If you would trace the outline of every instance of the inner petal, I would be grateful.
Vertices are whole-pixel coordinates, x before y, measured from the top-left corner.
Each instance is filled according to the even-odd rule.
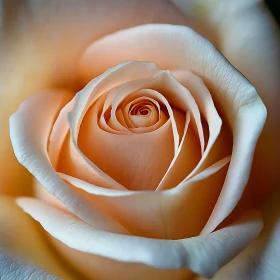
[[[133,100],[137,97],[143,96],[143,91],[145,92],[145,96],[155,99],[162,103],[165,107],[168,113],[172,128],[173,132],[174,142],[174,151],[176,152],[178,148],[179,144],[180,134],[179,136],[178,128],[176,124],[175,115],[172,108],[167,100],[160,92],[149,88],[154,86],[158,83],[156,77],[150,79],[137,80],[129,82],[118,88],[115,93],[111,92],[110,94],[113,96],[111,105],[112,107],[112,117],[115,118],[114,113],[120,104],[126,100]]]
[[[82,152],[93,162],[98,166],[107,174],[123,185],[127,188],[133,190],[155,190],[162,177],[163,177],[174,155],[174,147],[172,126],[170,120],[166,121],[161,127],[149,133],[142,133],[138,134],[134,133],[129,135],[123,134],[115,134],[105,131],[97,125],[91,125],[98,123],[98,110],[100,106],[97,101],[89,110],[85,116],[80,129],[79,138],[79,146]],[[165,142],[160,140],[165,138]]]
[[[150,79],[140,79],[128,82],[122,85],[111,90],[107,96],[102,109],[100,120],[100,126],[106,131],[112,131],[111,128],[117,132],[116,134],[129,134],[129,132],[140,133],[145,133],[153,131],[159,128],[165,123],[167,119],[170,119],[172,127],[174,139],[174,146],[175,152],[178,148],[181,134],[178,130],[175,119],[179,116],[174,111],[170,105],[167,99],[160,93],[161,87],[158,87],[159,92],[151,89],[151,88],[155,87],[158,82],[157,80],[157,76]],[[132,101],[139,97],[143,97],[143,95],[152,99],[156,100],[163,105],[164,108],[161,120],[153,126],[148,127],[144,128],[134,128],[128,129],[128,127],[122,124],[121,121],[120,115],[118,115],[120,106],[126,102]],[[109,113],[110,114],[110,118],[107,124],[105,124],[105,118],[104,116]],[[123,119],[129,114],[122,114]],[[109,130],[105,125],[110,125]],[[128,117],[126,121],[130,120]]]
[[[147,127],[151,126],[155,124],[159,121],[161,113],[161,109],[159,103],[151,98],[143,96],[143,97],[136,98],[134,101],[130,102],[125,106],[123,110],[122,110],[125,117],[129,123],[127,124],[133,126],[130,128]]]

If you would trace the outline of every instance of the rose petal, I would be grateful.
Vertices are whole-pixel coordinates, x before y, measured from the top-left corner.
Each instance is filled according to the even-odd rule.
[[[258,238],[247,248],[218,272],[213,279],[214,280],[224,279],[233,280],[237,279],[244,280],[266,279],[277,280],[280,276],[279,266],[280,246],[280,241],[279,237],[280,231],[280,213],[279,209],[280,193],[279,187],[265,204],[263,208],[264,218],[264,228]]]
[[[238,0],[226,1],[221,0],[213,1],[201,0],[203,1],[193,1],[173,0],[172,2],[180,8],[185,14],[187,18],[192,18],[196,25],[207,27],[206,38],[210,39],[229,61],[235,67],[248,78],[248,79],[256,88],[269,112],[267,120],[256,149],[254,163],[249,183],[246,188],[248,195],[244,203],[248,205],[248,200],[252,201],[252,193],[254,193],[253,204],[258,205],[264,201],[267,196],[278,184],[279,165],[280,151],[278,141],[280,137],[280,131],[278,128],[280,121],[279,115],[280,97],[279,93],[280,83],[279,75],[280,71],[280,34],[279,29],[273,17],[267,8],[266,1],[253,0],[249,1]]]
[[[163,71],[154,64],[155,63],[143,62],[127,61],[110,68],[104,70],[103,74],[94,79],[84,88],[76,95],[75,100],[75,105],[69,114],[69,118],[73,125],[72,132],[76,139],[79,127],[85,114],[91,105],[101,96],[115,87],[124,84],[124,83],[132,80],[149,78]]]
[[[153,140],[146,141],[151,134],[137,136],[137,145],[132,143],[133,135],[126,136],[107,134],[98,129],[98,125],[91,125],[98,122],[97,116],[99,108],[103,105],[101,101],[92,106],[92,117],[87,113],[81,126],[79,137],[79,145],[82,151],[89,159],[106,173],[123,185],[131,189],[155,189],[165,173],[167,168],[171,161],[170,155],[167,151],[166,147],[171,147],[171,139],[161,134],[156,134],[160,129],[156,131],[152,134],[156,141],[165,145],[164,150],[162,145],[156,145],[157,147],[151,148]],[[175,150],[176,155],[179,147],[179,137],[176,123],[180,123],[183,121],[174,120],[171,108],[167,101],[168,100],[172,105],[185,111],[189,109],[192,116],[195,120],[199,132],[202,148],[204,143],[200,115],[196,103],[190,95],[188,91],[184,88],[167,72],[162,72],[150,79],[140,79],[129,82],[111,91],[104,104],[101,116],[112,106],[112,114],[116,111],[119,105],[130,95],[137,95],[137,90],[144,88],[157,89],[161,94],[147,89],[144,95],[158,100],[165,105],[169,113],[173,131]],[[177,178],[178,183],[187,176],[191,169],[189,168],[185,170],[181,168],[180,178]],[[113,124],[116,127],[128,130],[119,123],[115,117]],[[156,156],[147,156],[144,150],[153,151],[159,154]],[[196,156],[189,160],[193,168],[196,161]],[[160,139],[165,139],[165,142],[160,142]],[[100,136],[105,135],[101,139],[96,136]],[[135,170],[143,170],[140,172],[135,172]],[[189,152],[188,157],[193,156]],[[119,161],[118,165],[114,164]],[[142,168],[145,168],[145,173]],[[172,182],[173,186],[176,184]],[[168,185],[168,188],[172,187]]]
[[[75,158],[81,158],[80,162],[83,162],[88,165],[109,182],[113,187],[121,189],[123,187],[100,169],[81,152],[78,146],[77,141],[79,129],[83,118],[89,108],[94,102],[108,91],[120,84],[121,84],[132,79],[143,78],[152,76],[162,71],[162,70],[152,63],[147,63],[125,62],[110,69],[92,81],[81,91],[74,97],[75,105],[68,115],[68,119],[70,128],[70,138],[68,150],[71,151]]]
[[[254,87],[237,71],[227,61],[215,48],[211,43],[187,27],[170,25],[145,25],[120,31],[94,42],[87,50],[82,58],[80,67],[90,69],[93,75],[97,75],[113,65],[125,60],[154,61],[160,68],[173,70],[180,69],[190,70],[195,74],[201,77],[211,92],[214,102],[218,102],[221,109],[233,131],[233,139],[234,143],[232,157],[226,182],[216,208],[205,230],[208,232],[212,230],[234,209],[242,194],[248,180],[254,151],[258,138],[263,127],[266,116],[266,110]],[[102,63],[98,61],[106,54],[106,61]],[[114,52],[108,52],[113,44]]]
[[[111,132],[115,134],[132,134],[129,132],[147,132],[155,130],[150,127],[156,128],[160,127],[160,123],[166,122],[167,116],[160,113],[160,106],[157,101],[147,96],[149,89],[143,89],[137,90],[132,93],[126,91],[131,89],[127,89],[128,85],[123,85],[122,87],[112,90],[106,99],[103,110],[102,110],[99,122],[100,127],[106,131]],[[136,127],[131,120],[131,117],[137,117],[132,115],[131,116],[130,107],[138,100],[144,100],[144,99],[154,103],[158,109],[158,113],[154,112],[155,116],[154,124],[151,125],[144,129],[140,127]],[[111,100],[112,97],[117,95],[121,91],[121,95],[124,95],[124,90],[127,95],[125,100],[122,99],[117,101],[114,99]],[[105,121],[105,114],[110,110],[110,117],[109,121]],[[169,106],[168,102],[166,102],[166,106]],[[148,120],[149,119],[154,116],[149,116]],[[114,100],[114,105],[109,102],[113,102]],[[145,84],[144,80],[142,85]],[[99,102],[103,104],[105,102]],[[163,116],[163,121],[161,118]],[[160,122],[158,122],[160,118]]]
[[[118,84],[134,78],[141,77],[144,71],[145,75],[149,76],[162,70],[159,69],[153,64],[138,63],[136,67],[134,62],[126,62],[110,69],[100,76],[95,79],[90,83],[79,93],[75,97],[72,101],[75,104],[69,113],[70,123],[70,129],[72,126],[72,137],[65,139],[65,143],[60,154],[61,160],[57,169],[61,172],[65,172],[66,169],[72,176],[76,176],[90,182],[99,184],[103,186],[118,189],[123,189],[123,186],[119,184],[84,156],[80,151],[76,143],[77,129],[81,121],[81,114],[84,115],[89,106],[100,96],[107,91]],[[61,118],[66,118],[65,113]],[[121,75],[122,80],[118,79]]]
[[[172,127],[173,132],[174,144],[174,151],[176,152],[178,148],[180,139],[180,135],[177,123],[180,123],[180,121],[176,121],[176,117],[180,118],[179,111],[177,115],[175,110],[173,110],[169,103],[168,99],[166,99],[162,91],[163,89],[160,84],[163,78],[164,73],[160,73],[155,76],[149,79],[139,79],[128,82],[118,88],[109,95],[104,105],[103,112],[104,112],[112,106],[113,113],[116,109],[116,108],[121,102],[125,101],[125,99],[130,97],[132,100],[142,95],[141,88],[150,88],[145,90],[145,96],[153,98],[159,101],[164,104],[167,110]]]
[[[108,175],[127,188],[131,190],[142,190],[155,189],[161,179],[173,157],[174,148],[172,128],[170,121],[168,121],[161,127],[154,131],[149,133],[129,135],[117,135],[104,131],[98,127],[97,107],[93,106],[87,113],[80,128],[79,139],[79,146],[82,152],[95,164]],[[159,139],[166,139],[163,141],[159,142]],[[100,104],[96,103],[97,106]]]
[[[202,170],[208,165],[209,167],[209,153],[212,149],[212,148],[220,133],[222,122],[220,117],[217,112],[215,107],[211,96],[208,90],[201,79],[197,76],[188,71],[177,70],[173,70],[172,73],[177,80],[190,91],[196,102],[199,108],[202,115],[206,120],[209,127],[209,132],[210,136],[208,140],[207,146],[200,161],[195,168],[192,169],[192,171],[187,177],[181,178],[187,180]],[[179,153],[179,159],[176,164],[176,167],[173,167],[173,172],[177,173],[180,169],[179,167],[185,166],[184,162],[188,156],[184,153]],[[169,174],[169,178],[172,179],[176,178],[175,180],[181,176],[177,175],[173,175]],[[162,181],[158,189],[163,189],[166,182]],[[183,143],[186,145],[185,150],[189,147],[190,143]],[[221,145],[225,146],[225,143],[221,143]],[[195,156],[191,159],[195,160]],[[217,160],[221,160],[218,157]],[[180,183],[179,179],[177,182]],[[213,164],[214,162],[210,163]],[[193,147],[193,145],[190,146]]]
[[[262,221],[258,213],[250,213],[235,222],[234,224],[210,234],[194,238],[177,240],[161,240],[115,234],[97,230],[74,217],[61,211],[55,209],[35,199],[27,198],[21,198],[16,201],[25,211],[42,224],[42,225],[50,234],[70,247],[83,252],[95,254],[110,258],[124,262],[133,262],[142,263],[154,267],[162,269],[188,268],[201,275],[208,277],[212,277],[220,267],[224,265],[246,247],[252,240],[256,238],[262,228]]]
[[[161,118],[162,113],[161,111],[160,104],[155,100],[151,98],[147,97],[145,97],[145,90],[141,90],[141,93],[138,93],[143,95],[143,97],[140,97],[126,104],[127,102],[124,103],[122,107],[122,111],[123,117],[124,117],[127,124],[129,124],[130,128],[145,127],[149,127],[156,124]],[[138,121],[140,121],[141,125],[138,124]],[[145,110],[145,114],[143,114],[143,110]]]
[[[128,65],[128,67],[132,65],[136,68],[130,75],[135,75],[129,79],[131,80],[136,79],[135,72],[141,74],[141,70],[144,71],[144,67],[150,70],[146,73],[142,72],[142,77],[137,78],[148,78],[152,73],[154,77],[161,72],[163,73],[157,77],[164,83],[156,88],[152,88],[161,92],[160,88],[161,89],[166,88],[164,95],[171,104],[180,109],[184,111],[190,110],[192,117],[195,121],[197,128],[201,145],[201,150],[204,151],[204,145],[203,130],[201,124],[200,113],[194,99],[193,98],[187,89],[180,85],[177,81],[168,71],[162,72],[162,70],[152,63],[145,62],[147,63],[142,62],[142,64],[138,62],[129,62],[132,63]],[[106,110],[110,104],[111,106],[112,98],[116,95],[112,94],[108,98],[105,103]],[[74,111],[78,115],[75,119],[80,118],[81,114],[83,117],[81,110],[75,109],[72,114],[74,115]],[[92,50],[89,48],[85,55],[85,59],[89,59],[86,54]],[[88,109],[88,104],[83,111],[83,114]],[[130,76],[124,72],[125,78]],[[141,83],[140,81],[139,87],[141,87]],[[96,96],[94,100],[97,98]]]
[[[59,258],[59,256],[47,242],[46,244],[45,233],[39,228],[37,223],[22,211],[22,209],[17,206],[13,198],[9,197],[1,196],[0,201],[1,210],[0,213],[0,247],[16,256],[45,270],[64,279],[73,280],[79,278],[78,274]],[[3,265],[0,260],[0,274],[2,277],[3,269]],[[13,265],[12,269],[11,273],[16,269]],[[15,279],[14,277],[9,279]]]
[[[65,105],[60,111],[58,116],[51,130],[50,137],[49,135],[48,151],[48,155],[53,167],[56,169],[59,161],[60,152],[63,144],[67,135],[69,132],[69,126],[67,120],[67,115],[69,111],[73,108],[74,102],[70,102]]]
[[[189,109],[196,122],[199,132],[202,148],[203,150],[203,133],[200,121],[200,117],[198,109],[194,101],[187,90],[178,84],[176,80],[170,75],[164,72],[160,74],[163,71],[151,63],[129,62],[123,65],[117,66],[90,83],[83,91],[76,96],[75,101],[75,105],[69,115],[70,127],[72,127],[72,140],[70,143],[70,150],[73,144],[73,150],[80,152],[79,151],[78,145],[75,143],[81,119],[86,113],[87,108],[97,100],[102,94],[115,85],[116,73],[122,76],[123,81],[143,76],[156,75],[152,83],[147,80],[145,85],[144,80],[137,80],[125,84],[119,88],[109,94],[105,102],[103,113],[110,108],[112,101],[113,111],[116,111],[117,105],[122,100],[124,100],[125,92],[136,91],[142,88],[155,88],[159,90],[165,89],[163,93],[175,106],[180,107],[185,110]],[[83,153],[79,154],[91,165],[95,164],[103,166],[103,170],[108,174],[113,168],[105,168],[101,161],[105,158],[103,154],[100,161],[96,163],[96,158],[91,157],[91,162],[87,159],[86,154],[91,152],[95,157],[101,152],[100,147],[92,153],[91,143],[103,143],[103,141],[86,141],[85,136],[81,142],[85,146],[87,142],[90,145],[91,149],[83,148]],[[179,143],[179,137],[176,131],[176,125],[172,117],[171,119],[175,144],[175,150]],[[118,178],[122,173],[116,170],[114,178]],[[159,172],[154,173],[150,170],[150,174],[156,174],[160,177],[164,176]],[[114,159],[109,161],[105,161],[109,164],[116,162]],[[180,99],[174,98],[174,90]],[[123,180],[118,179],[118,182],[124,184]],[[112,150],[109,155],[112,157],[114,153]],[[110,141],[111,145],[115,143],[114,141]],[[88,127],[95,128],[95,126],[86,126]],[[117,120],[115,120],[115,125],[117,125]],[[94,133],[89,133],[89,135],[94,135]],[[59,169],[61,172],[66,172],[60,169]],[[140,183],[138,180],[132,180]],[[166,100],[164,105],[167,106]],[[171,109],[169,109],[169,113],[171,113]],[[130,171],[126,173],[132,174]],[[130,184],[128,180],[127,186]],[[164,82],[164,88],[162,85]],[[99,168],[95,165],[97,169]]]
[[[196,166],[200,159],[200,153],[197,139],[194,132],[192,127],[189,126],[190,120],[190,115],[188,111],[186,118],[184,133],[178,149],[171,162],[168,169],[165,174],[162,178],[156,190],[159,191],[170,189],[177,186],[180,183],[187,177]]]
[[[129,263],[117,261],[115,260],[97,255],[86,253],[73,249],[69,247],[60,241],[49,235],[48,237],[54,245],[71,266],[76,268],[83,272],[83,279],[106,280],[111,280],[116,278],[116,274],[119,280],[141,280],[145,279],[162,280],[193,280],[194,273],[188,269],[183,268],[181,269],[159,269],[140,263]]]
[[[211,166],[202,172],[175,188],[168,190],[159,192],[149,191],[125,191],[102,188],[64,174],[59,174],[63,179],[70,183],[73,188],[77,188],[86,192],[82,194],[107,213],[123,224],[135,235],[157,238],[168,238],[173,239],[194,236],[199,234],[203,228],[211,213],[221,190],[227,169],[227,165],[231,158],[227,157]]]
[[[217,111],[213,102],[211,94],[207,88],[204,84],[202,79],[188,71],[173,70],[172,73],[178,81],[190,91],[196,102],[202,115],[206,121],[208,125],[209,133],[209,137],[206,148],[199,163],[193,171],[186,179],[186,180],[196,174],[200,171],[207,166],[208,158],[210,152],[220,133],[222,125],[222,121]],[[224,142],[222,145],[226,145]]]
[[[132,118],[137,121],[136,117],[140,117],[142,116],[132,114],[132,110],[136,107],[139,102],[150,102],[146,105],[149,111],[148,115],[144,116],[146,120],[144,121],[149,125],[145,126],[149,131],[152,131],[148,128],[152,127],[150,126],[158,128],[167,120],[167,117],[163,111],[161,109],[159,102],[153,99],[146,97],[140,97],[139,98],[135,100],[123,105],[123,115],[124,117],[128,116],[128,118],[126,118],[126,122],[130,124],[132,129],[135,128],[139,128],[143,127],[135,124],[137,123],[132,122]],[[145,96],[145,90],[142,90],[142,92],[143,96]]]
[[[259,136],[263,127],[266,115],[266,111],[265,108],[261,102],[258,102],[245,105],[239,110],[235,120],[233,151],[229,169],[227,175],[223,188],[213,212],[204,229],[204,232],[210,232],[233,210],[241,196],[248,181],[254,154],[254,150]],[[248,156],[244,159],[244,155]]]
[[[180,184],[176,187],[170,190],[164,198],[162,202],[163,207],[162,209],[165,217],[166,229],[168,235],[180,238],[196,236],[200,234],[202,230],[209,218],[221,191],[228,167],[230,157],[227,157],[214,164],[189,180]]]
[[[99,110],[100,117],[98,120],[98,125],[104,130],[111,133],[116,134],[131,134],[130,130],[129,129],[126,124],[126,122],[122,113],[121,113],[119,109],[116,113],[118,120],[116,124],[111,118],[107,121],[105,117],[106,111],[102,110],[105,102],[107,100],[108,94],[105,94],[99,98],[97,102],[101,105],[98,106],[98,112]],[[110,110],[110,107],[107,109]]]
[[[85,199],[70,189],[56,173],[50,163],[47,153],[47,146],[49,135],[59,112],[64,105],[71,100],[72,94],[66,91],[62,91],[58,92],[54,90],[50,90],[39,93],[25,101],[20,107],[17,112],[10,117],[10,129],[11,139],[15,154],[20,163],[26,167],[50,193],[57,197],[69,210],[74,212],[79,217],[90,223],[99,223],[110,231],[114,231],[127,232],[121,225],[101,212]]]
[[[98,173],[94,168],[85,161],[83,161],[77,152],[69,144],[69,130],[70,130],[67,117],[68,113],[72,110],[74,104],[74,100],[71,100],[60,112],[52,128],[49,139],[48,148],[48,155],[54,169],[58,171],[63,172],[67,169],[68,174],[78,177],[91,183],[106,187],[121,188],[119,185],[109,182],[108,181],[103,174]]]

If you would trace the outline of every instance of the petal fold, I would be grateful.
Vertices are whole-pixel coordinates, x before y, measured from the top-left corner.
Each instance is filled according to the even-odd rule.
[[[47,152],[47,146],[50,133],[54,123],[60,111],[72,98],[72,94],[64,91],[60,92],[52,90],[38,93],[25,101],[20,107],[19,110],[10,117],[10,135],[15,154],[20,163],[27,168],[30,173],[35,176],[40,183],[52,194],[62,202],[69,210],[90,223],[95,223],[99,221],[104,229],[123,232],[128,232],[122,226],[112,219],[107,216],[99,210],[91,203],[71,189],[57,174],[50,163]]]
[[[130,262],[142,263],[154,267],[162,269],[169,269],[188,268],[201,275],[207,277],[212,277],[220,267],[224,265],[246,247],[251,241],[257,237],[262,228],[262,220],[259,213],[253,212],[242,217],[233,224],[225,228],[206,235],[187,239],[173,240],[161,240],[132,236],[128,236],[101,231],[85,223],[70,215],[59,210],[55,210],[46,204],[35,199],[27,198],[20,198],[16,201],[25,211],[42,224],[42,225],[50,234],[70,247],[83,252],[99,255],[123,262]]]
[[[163,24],[139,26],[114,33],[94,42],[85,52],[81,61],[81,68],[90,67],[94,75],[100,74],[107,68],[127,60],[152,61],[163,69],[176,70],[189,70],[201,78],[211,93],[213,100],[218,106],[231,128],[233,135],[233,143],[232,160],[222,194],[216,208],[210,220],[205,231],[210,232],[227,216],[231,213],[241,197],[248,181],[256,144],[266,120],[266,109],[255,89],[242,74],[237,71],[217,50],[210,42],[186,26],[179,26]],[[106,63],[98,63],[106,53]],[[108,50],[114,45],[114,53]]]

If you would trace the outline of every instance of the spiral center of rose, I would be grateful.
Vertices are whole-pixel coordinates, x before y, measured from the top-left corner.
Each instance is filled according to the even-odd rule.
[[[160,117],[160,105],[156,101],[146,97],[142,97],[136,99],[128,104],[129,108],[128,112],[128,116],[132,124],[136,127],[148,127],[158,122]]]
[[[163,71],[151,79],[133,80],[111,89],[96,99],[88,109],[83,119],[79,132],[79,146],[89,160],[118,183],[130,190],[154,190],[164,188],[172,188],[183,180],[193,169],[197,164],[200,158],[203,144],[203,131],[198,108],[187,89],[181,86],[175,78],[169,73]]]

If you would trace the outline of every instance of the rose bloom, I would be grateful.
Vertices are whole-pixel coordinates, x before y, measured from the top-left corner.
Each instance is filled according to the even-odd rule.
[[[20,1],[16,4],[5,0],[2,5],[1,62],[1,105],[2,134],[0,142],[1,197],[0,230],[0,276],[21,279],[25,277],[45,279],[120,279],[279,279],[280,240],[279,205],[280,195],[277,189],[279,181],[279,89],[280,55],[278,31],[264,5],[259,1],[190,1],[144,0],[66,1]]]

